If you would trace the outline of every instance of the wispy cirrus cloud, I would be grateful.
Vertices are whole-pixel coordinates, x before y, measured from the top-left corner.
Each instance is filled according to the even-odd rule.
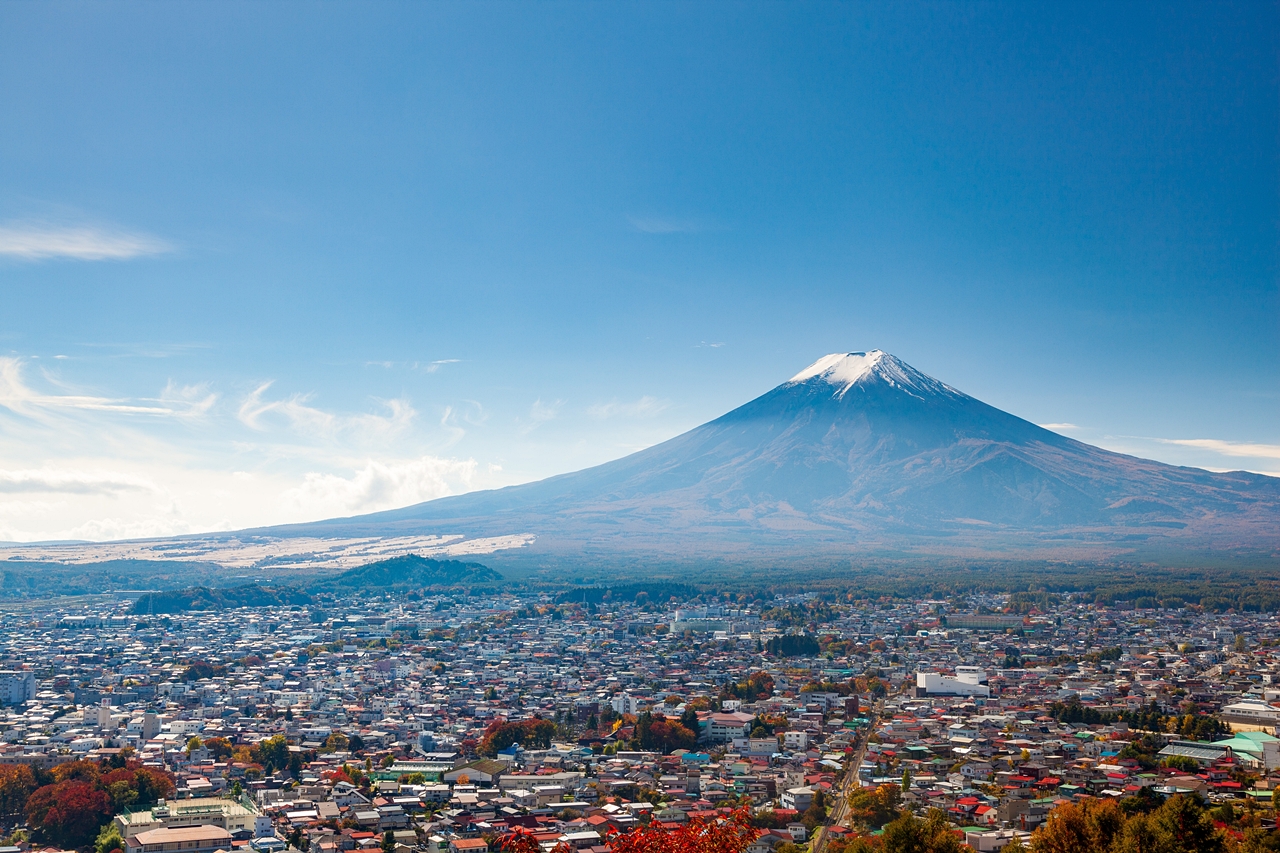
[[[638,400],[631,402],[620,402],[615,400],[590,406],[587,411],[592,418],[603,420],[617,417],[634,418],[653,417],[670,407],[670,401],[656,398],[651,396],[643,396]]]
[[[1208,451],[1230,457],[1280,459],[1280,445],[1229,441],[1214,439],[1155,439],[1161,443],[1194,448]]]
[[[44,468],[24,470],[0,470],[0,494],[15,494],[46,493],[88,495],[113,495],[125,492],[157,492],[157,487],[149,481],[134,475],[121,473],[72,469]]]
[[[563,404],[562,400],[545,403],[538,397],[531,406],[528,419],[522,422],[518,420],[520,434],[526,435],[544,424],[557,418]]]
[[[1068,431],[1077,431],[1082,429],[1079,426],[1071,423],[1047,423],[1043,424],[1039,424],[1039,426],[1045,429],[1057,432]]]
[[[123,260],[166,253],[174,250],[172,245],[156,236],[141,232],[86,226],[73,226],[11,221],[0,225],[0,255],[31,261],[63,258],[86,261]]]
[[[389,437],[402,433],[413,423],[417,413],[406,399],[395,399],[379,401],[389,410],[385,415],[368,413],[342,414],[327,411],[309,405],[310,395],[295,394],[279,399],[268,399],[267,394],[273,383],[269,381],[259,385],[242,400],[237,412],[238,421],[251,429],[262,431],[267,430],[272,418],[282,419],[292,430],[314,437],[334,437],[341,434],[352,434],[358,438],[368,439]]]
[[[449,358],[425,362],[414,361],[410,362],[399,362],[387,360],[365,362],[365,367],[381,367],[386,369],[403,368],[429,373],[437,373],[443,366],[458,363],[462,360],[455,358]]]
[[[105,397],[76,393],[46,393],[38,391],[25,381],[23,360],[12,357],[0,357],[0,406],[19,414],[35,417],[43,413],[83,411],[135,415],[148,415],[170,417],[195,417],[206,414],[218,397],[204,385],[180,386],[170,383],[159,397],[134,399]]]

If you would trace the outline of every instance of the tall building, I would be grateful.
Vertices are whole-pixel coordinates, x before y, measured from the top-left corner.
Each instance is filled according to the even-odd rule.
[[[0,703],[12,705],[22,704],[35,698],[36,690],[36,681],[33,673],[26,671],[0,670]]]

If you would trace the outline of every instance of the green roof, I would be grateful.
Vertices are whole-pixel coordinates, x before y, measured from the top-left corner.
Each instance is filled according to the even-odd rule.
[[[1265,743],[1280,741],[1278,738],[1261,732],[1241,732],[1231,738],[1215,742],[1211,745],[1218,747],[1228,747],[1237,752],[1246,752],[1259,755],[1263,753]]]

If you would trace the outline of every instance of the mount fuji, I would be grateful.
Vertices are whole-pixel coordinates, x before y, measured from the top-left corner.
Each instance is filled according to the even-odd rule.
[[[772,390],[721,417],[648,449],[600,466],[528,484],[444,498],[397,510],[350,518],[268,529],[275,536],[535,535],[528,554],[596,561],[618,558],[716,559],[758,562],[878,553],[1048,559],[1117,558],[1176,551],[1249,552],[1273,564],[1280,556],[1280,479],[1242,472],[1214,473],[1114,453],[1065,437],[974,399],[881,351],[828,354]]]

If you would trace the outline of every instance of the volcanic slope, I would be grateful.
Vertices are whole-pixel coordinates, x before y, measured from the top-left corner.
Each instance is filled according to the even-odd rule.
[[[1117,454],[1059,435],[966,395],[881,351],[830,354],[757,399],[669,441],[607,464],[518,486],[451,497],[388,512],[271,530],[283,535],[403,535],[410,531],[469,535],[536,534],[536,553],[601,555],[645,551],[673,556],[740,559],[853,553],[870,548],[938,553],[1069,558],[1123,555],[1135,542],[1190,549],[1248,548],[1273,558],[1280,547],[1280,480],[1243,472],[1214,473]]]

